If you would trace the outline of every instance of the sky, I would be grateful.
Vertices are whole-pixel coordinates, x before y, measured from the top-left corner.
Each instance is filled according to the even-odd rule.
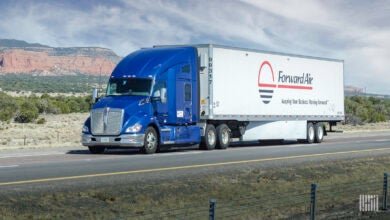
[[[86,46],[97,46],[111,49],[120,56],[124,56],[140,48],[168,44],[200,44],[210,43],[238,47],[338,59],[344,60],[344,84],[363,88],[369,93],[390,94],[390,0],[237,0],[0,0],[0,39],[15,39],[57,47]]]

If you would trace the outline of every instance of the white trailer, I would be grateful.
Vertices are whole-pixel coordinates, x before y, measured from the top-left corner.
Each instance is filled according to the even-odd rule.
[[[268,140],[275,139],[282,140],[291,139],[304,140],[310,143],[322,141],[325,134],[324,123],[332,125],[344,119],[343,61],[340,60],[270,52],[213,45],[198,45],[200,89],[200,116],[204,143],[207,149],[209,139],[217,139],[217,147],[224,148],[228,146],[231,138],[238,138],[242,140]]]

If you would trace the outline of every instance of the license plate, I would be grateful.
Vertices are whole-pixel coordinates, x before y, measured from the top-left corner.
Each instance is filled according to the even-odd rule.
[[[109,138],[107,137],[103,137],[100,139],[101,143],[108,143],[109,142]]]

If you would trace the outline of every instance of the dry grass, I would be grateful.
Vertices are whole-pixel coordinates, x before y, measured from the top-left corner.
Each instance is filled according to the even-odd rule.
[[[41,125],[33,123],[22,124],[18,123],[10,123],[0,122],[0,149],[19,148],[32,148],[64,146],[81,146],[80,141],[81,128],[86,118],[88,117],[89,113],[74,113],[76,114],[56,115],[41,115],[40,117],[45,118],[47,122],[45,124]],[[375,123],[355,126],[349,125],[340,125],[333,127],[335,130],[342,131],[346,133],[361,132],[384,131],[390,131],[390,122],[384,122],[382,123]]]
[[[390,169],[390,155],[350,160],[342,160],[286,167],[261,168],[255,167],[247,167],[237,172],[200,174],[182,179],[172,179],[168,178],[153,182],[139,181],[117,183],[112,185],[108,183],[81,188],[49,190],[28,193],[24,192],[0,194],[0,209],[3,219],[145,219],[187,219],[195,214],[201,214],[196,219],[207,219],[209,198],[217,198],[217,219],[282,219],[286,218],[299,219],[308,218],[310,183],[318,183],[317,219],[333,219],[328,217],[335,214],[335,218],[342,219],[346,217],[356,218],[358,214],[357,207],[359,194],[366,193],[373,193],[381,195],[383,172]],[[298,200],[291,194],[304,191],[305,195],[301,199],[304,203],[296,206],[292,204]],[[340,187],[345,187],[347,182],[360,185],[347,193],[340,191]],[[162,218],[165,214],[174,214],[176,211],[161,213],[165,210],[180,209],[187,208],[177,216]],[[278,208],[269,210],[257,207],[249,209],[248,205],[263,205]],[[222,217],[228,213],[240,214],[230,218]],[[183,212],[187,214],[193,212],[190,216],[184,217]],[[277,197],[279,204],[274,204]],[[282,192],[292,192],[286,195]],[[247,200],[248,197],[256,200]]]
[[[349,124],[347,125],[340,124],[332,128],[335,130],[340,130],[345,132],[346,133],[366,132],[381,131],[390,131],[390,121],[386,121],[388,122],[371,123],[367,123],[362,125],[358,125],[354,126]]]
[[[18,123],[10,123],[0,122],[0,149],[19,148],[45,147],[68,146],[76,146],[80,145],[80,136],[82,127],[84,120],[88,117],[88,113],[74,113],[76,114],[56,115],[41,115],[40,118],[45,118],[47,122],[43,124],[28,123],[24,124]]]

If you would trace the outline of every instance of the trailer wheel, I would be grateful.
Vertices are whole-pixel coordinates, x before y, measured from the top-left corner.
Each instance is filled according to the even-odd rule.
[[[324,133],[324,128],[321,123],[316,123],[315,126],[315,143],[321,143],[323,141]]]
[[[201,149],[208,150],[212,150],[214,149],[216,145],[216,141],[217,137],[216,130],[213,124],[207,124],[206,127],[205,131],[205,135],[202,139],[202,142]]]
[[[222,125],[217,126],[216,130],[217,136],[217,143],[216,147],[219,149],[225,149],[229,147],[230,143],[230,131],[229,127],[225,124],[220,124]]]
[[[90,153],[95,154],[102,154],[105,150],[106,148],[104,147],[92,146],[87,147],[89,148]]]
[[[152,127],[148,127],[145,132],[144,143],[143,152],[146,154],[152,154],[156,152],[158,147],[158,137],[156,132],[154,128]]]
[[[313,123],[309,122],[307,125],[307,143],[309,143],[310,144],[314,142],[315,138],[315,129]]]

